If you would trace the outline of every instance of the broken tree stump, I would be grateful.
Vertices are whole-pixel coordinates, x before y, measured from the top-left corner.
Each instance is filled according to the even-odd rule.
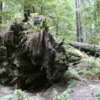
[[[18,89],[19,88],[24,89],[37,88],[45,86],[45,84],[52,84],[61,79],[68,68],[68,62],[67,62],[65,49],[62,47],[63,43],[64,42],[58,43],[56,42],[51,34],[49,33],[47,23],[47,18],[46,18],[43,16],[36,15],[36,16],[29,18],[30,19],[26,22],[21,21],[20,23],[15,21],[10,26],[9,32],[1,33],[3,35],[0,35],[0,40],[2,40],[1,46],[4,46],[5,50],[3,48],[3,52],[6,52],[4,56],[1,52],[0,54],[0,58],[6,57],[3,59],[5,60],[0,61],[0,83],[1,83],[5,85],[12,85],[12,86],[16,85]]]

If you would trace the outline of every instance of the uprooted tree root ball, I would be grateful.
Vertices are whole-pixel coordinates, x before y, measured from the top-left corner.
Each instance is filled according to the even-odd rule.
[[[37,15],[33,17],[32,17],[26,22],[21,21],[20,23],[16,22],[12,22],[14,23],[10,25],[10,28],[8,32],[2,33],[1,32],[0,39],[0,46],[1,44],[0,53],[0,83],[4,84],[5,85],[9,85],[13,86],[16,85],[18,89],[19,88],[25,89],[38,88],[42,86],[42,87],[48,84],[52,84],[62,78],[66,70],[68,70],[68,63],[66,59],[66,53],[64,48],[62,47],[63,43],[64,42],[58,43],[57,43],[53,37],[49,32],[49,30],[46,22],[47,20],[48,19],[42,16]]]

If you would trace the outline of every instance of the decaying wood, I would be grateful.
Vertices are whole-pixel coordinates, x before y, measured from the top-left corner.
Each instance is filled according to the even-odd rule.
[[[21,21],[20,23],[14,22],[10,26],[9,32],[1,33],[0,38],[1,43],[0,44],[2,47],[0,50],[0,83],[10,85],[15,85],[19,88],[26,89],[34,88],[38,88],[41,86],[45,86],[45,83],[52,84],[60,79],[61,79],[65,72],[68,68],[68,62],[67,62],[65,49],[62,47],[63,43],[64,42],[58,43],[56,42],[51,34],[50,35],[48,31],[48,27],[46,24],[46,18],[42,16],[37,16],[39,15],[29,18],[27,22]]]
[[[94,45],[88,44],[77,42],[72,42],[68,44],[78,49],[80,49],[80,50],[85,52],[89,54],[90,55],[98,57],[100,57],[100,46],[96,46]]]

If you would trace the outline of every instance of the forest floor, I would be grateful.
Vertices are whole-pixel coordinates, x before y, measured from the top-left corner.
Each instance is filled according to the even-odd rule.
[[[13,96],[15,97],[16,95],[16,98],[19,97],[18,94],[14,94],[15,89],[11,88],[13,87],[5,86],[0,85],[0,100],[96,100],[100,100],[100,65],[100,59],[96,59],[92,57],[88,57],[76,66],[73,66],[69,68],[69,69],[65,74],[65,75],[61,80],[61,81],[55,84],[47,89],[47,88],[37,93],[36,92],[32,92],[22,91],[20,93],[20,97],[23,99],[13,99],[13,97]],[[90,67],[92,66],[96,66],[94,68]],[[12,98],[12,99],[8,99],[11,98]],[[19,89],[18,91],[20,91]]]
[[[26,91],[23,91],[21,95],[22,95],[23,99],[20,100],[100,100],[100,94],[99,95],[97,94],[96,96],[96,93],[100,93],[100,84],[100,80],[88,81],[74,79],[74,78],[70,80],[65,80],[67,79],[65,78],[69,76],[66,76],[58,83],[57,83],[45,90],[45,89],[37,94],[37,93],[30,92],[32,93],[30,93]],[[11,87],[5,86],[1,86],[0,89],[0,98],[13,93],[15,90]],[[0,99],[1,100],[10,100],[8,99]],[[18,100],[16,99],[10,99],[13,100]],[[94,90],[97,88],[99,90]]]
[[[43,92],[43,91],[39,93],[39,95],[36,94],[38,93],[31,93],[23,91],[22,96],[23,94],[24,99],[22,100],[67,100],[66,98],[64,99],[63,97],[59,97],[61,93],[63,93],[67,88],[66,84],[62,82],[59,83],[54,85],[49,88]],[[79,81],[78,83],[77,81],[77,85],[71,89],[70,98],[68,97],[68,100],[94,100],[100,100],[100,98],[99,98],[100,96],[99,94],[98,97],[99,99],[95,99],[98,98],[96,97],[95,97],[94,93],[93,95],[94,91],[95,90],[91,89],[91,86],[95,86],[100,85],[100,81],[92,81],[87,83],[83,83]],[[0,88],[0,98],[13,93],[15,91],[10,87],[6,87],[8,86]],[[53,94],[54,90],[54,88],[57,92],[56,98],[58,95],[59,99],[53,99],[55,94]],[[10,100],[8,99],[0,99],[1,100]],[[13,100],[18,100],[16,99],[10,99]],[[67,95],[69,94],[64,94]],[[38,99],[39,98],[41,99]]]

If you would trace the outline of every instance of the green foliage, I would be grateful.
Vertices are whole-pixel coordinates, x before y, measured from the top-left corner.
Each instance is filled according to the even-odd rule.
[[[99,58],[91,57],[87,57],[82,60],[89,68],[93,68],[96,67],[100,68],[100,59]]]
[[[70,69],[66,72],[67,76],[68,74],[71,78],[81,80],[81,76],[75,71],[71,69]]]
[[[94,100],[100,100],[100,84],[98,85],[90,85],[91,88],[93,92]]]
[[[57,90],[54,89],[53,92],[52,92],[55,97],[54,96],[53,100],[70,100],[70,95],[67,90],[60,94],[58,94]]]
[[[82,9],[84,10],[80,11],[83,13],[81,13],[82,15],[82,19],[81,19],[83,23],[85,26],[86,30],[84,36],[86,35],[86,41],[93,44],[100,44],[100,28],[99,30],[100,24],[100,9],[99,4],[100,6],[100,1],[98,0],[93,0],[95,1],[87,0],[89,1],[85,0],[83,1],[83,5]]]
[[[25,27],[23,28],[30,29],[29,32],[33,32],[34,33],[38,32],[42,29],[43,29],[48,26],[48,19],[45,17],[41,15],[40,17],[37,13],[35,13],[31,15],[32,19],[28,21],[28,24],[24,24],[23,26]],[[40,24],[34,25],[33,24],[32,20],[36,18],[38,18],[39,16],[41,20]],[[31,35],[26,35],[29,36]],[[34,35],[36,35],[35,33]]]
[[[21,100],[21,95],[22,91],[20,90],[15,90],[13,94],[5,96],[1,98],[0,99],[1,100]]]
[[[0,0],[1,1],[3,2],[3,7],[1,12],[0,10],[0,16],[2,16],[2,20],[4,24],[5,22],[5,24],[10,22],[11,20],[15,15],[16,14],[21,14],[23,10],[22,9],[21,5],[17,2],[16,1],[16,0],[11,1],[13,0]]]
[[[41,97],[38,93],[35,99],[36,100],[44,100],[46,99],[42,98]],[[30,100],[30,99],[29,98],[29,100]]]
[[[53,33],[51,34],[56,35],[56,38],[62,40],[60,39],[65,38],[65,42],[73,41],[76,40],[76,33],[75,26],[76,28],[75,15],[75,2],[72,0],[29,0],[31,1],[23,0],[0,0],[2,3],[3,1],[3,9],[4,10],[0,11],[0,16],[2,16],[3,23],[8,23],[15,17],[22,16],[24,11],[24,6],[34,6],[35,10],[36,13],[47,16],[50,20],[49,24],[50,28],[50,33]],[[99,14],[100,9],[99,4],[100,6],[100,1],[98,0],[90,1],[92,0],[81,0],[81,6],[79,10],[78,8],[79,12],[81,9],[81,17],[82,25],[84,28],[83,30],[85,42],[93,43],[96,44],[100,44],[100,32],[99,28],[100,24],[100,12]]]
[[[6,49],[6,47],[1,45],[0,44],[0,49]]]
[[[91,57],[87,57],[89,56],[85,57],[86,58],[82,59],[83,65],[82,64],[81,68],[84,67],[86,69],[82,71],[84,72],[83,73],[85,76],[98,75],[100,74],[100,59],[99,58]]]
[[[50,27],[51,25],[50,30],[50,32],[54,34],[62,35],[66,35],[66,38],[68,35],[68,38],[71,37],[75,30],[74,26],[75,20],[75,16],[72,15],[74,15],[73,0],[36,0],[38,1],[34,0],[31,0],[27,2],[27,0],[16,0],[18,1],[14,0],[13,1],[11,0],[2,0],[4,5],[3,8],[3,12],[2,10],[1,14],[3,17],[3,22],[6,23],[8,22],[17,15],[21,15],[23,14],[24,6],[28,6],[29,5],[34,6],[35,10],[35,12],[49,17],[51,20]],[[57,23],[58,25],[58,31],[57,28]],[[43,11],[40,10],[43,8]]]

